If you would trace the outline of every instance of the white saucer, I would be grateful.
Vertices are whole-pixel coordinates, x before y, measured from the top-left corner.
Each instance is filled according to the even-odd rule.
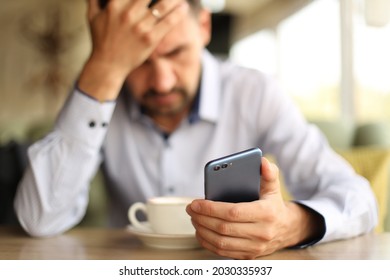
[[[161,234],[153,233],[152,230],[147,230],[136,228],[130,224],[127,228],[134,235],[142,241],[145,246],[153,248],[164,249],[192,249],[200,247],[200,246],[194,234],[181,234],[175,235]],[[147,222],[142,223],[148,226]]]

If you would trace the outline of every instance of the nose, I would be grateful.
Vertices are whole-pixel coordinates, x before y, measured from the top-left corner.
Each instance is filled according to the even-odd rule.
[[[158,60],[153,62],[153,68],[151,80],[151,87],[157,92],[165,93],[170,91],[175,85],[177,81],[177,79],[173,68],[169,61],[162,60]]]

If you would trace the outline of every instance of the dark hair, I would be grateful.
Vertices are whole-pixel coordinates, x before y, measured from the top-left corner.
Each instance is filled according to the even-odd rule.
[[[193,11],[198,12],[201,8],[202,7],[201,0],[187,0],[193,10]],[[99,0],[100,7],[103,9],[107,4],[109,0]],[[150,6],[154,5],[158,0],[153,0],[155,1],[151,1]]]
[[[187,0],[187,1],[190,5],[193,10],[193,11],[197,12],[200,11],[201,7],[202,8],[201,0]]]

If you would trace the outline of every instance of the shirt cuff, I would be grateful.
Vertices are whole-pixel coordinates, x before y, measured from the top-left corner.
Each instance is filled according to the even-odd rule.
[[[320,221],[321,225],[321,230],[319,234],[315,237],[311,239],[308,239],[298,244],[291,247],[288,248],[290,249],[303,249],[313,245],[317,243],[323,239],[325,235],[326,231],[326,225],[324,216],[315,210],[309,207],[303,203],[296,201],[294,202],[296,203],[317,215]]]
[[[78,81],[75,85],[75,89],[78,93],[83,95],[97,102],[102,103],[107,103],[111,102],[115,103],[117,101],[115,100],[110,100],[100,101],[92,96],[88,94],[84,91],[79,88],[78,83]]]
[[[104,140],[107,131],[108,125],[111,119],[116,103],[115,101],[101,103],[82,93],[76,88],[67,101],[59,116],[55,127],[62,132],[66,136],[83,143],[91,147],[100,148]]]

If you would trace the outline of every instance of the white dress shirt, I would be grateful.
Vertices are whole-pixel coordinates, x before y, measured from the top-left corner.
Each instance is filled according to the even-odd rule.
[[[88,202],[89,184],[102,161],[110,203],[110,226],[123,226],[128,224],[127,211],[131,204],[153,196],[172,195],[204,197],[204,166],[209,160],[256,146],[266,154],[274,155],[283,173],[286,184],[295,200],[315,210],[325,218],[326,232],[321,242],[354,236],[372,230],[377,223],[377,208],[374,196],[367,181],[356,174],[352,168],[328,146],[327,141],[317,128],[307,123],[292,102],[278,87],[273,79],[255,70],[245,69],[228,62],[220,62],[205,51],[202,60],[202,76],[197,105],[191,117],[184,119],[181,124],[169,137],[165,137],[148,116],[144,115],[128,94],[123,91],[116,102],[100,103],[75,90],[70,96],[59,116],[53,131],[28,149],[29,166],[17,192],[15,207],[21,224],[28,233],[35,236],[48,236],[61,233],[73,227],[83,218]]]

